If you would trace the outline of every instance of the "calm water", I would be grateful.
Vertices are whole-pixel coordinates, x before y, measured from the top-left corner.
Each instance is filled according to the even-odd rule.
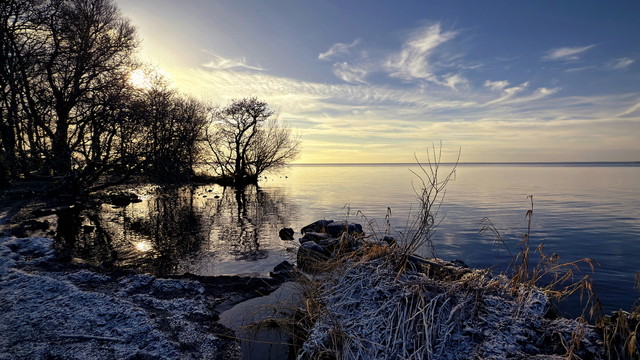
[[[278,239],[278,229],[291,226],[298,234],[301,227],[318,219],[350,220],[367,223],[358,212],[377,222],[380,232],[384,232],[387,209],[391,208],[391,223],[397,230],[402,230],[416,205],[413,184],[417,184],[417,178],[410,170],[419,171],[415,165],[294,165],[262,180],[260,189],[250,188],[241,193],[215,186],[163,190],[145,188],[143,202],[120,208],[105,204],[97,215],[83,214],[74,222],[97,226],[96,230],[67,235],[67,247],[74,249],[75,256],[108,266],[132,267],[155,273],[189,272],[205,275],[232,274],[265,274],[284,259],[294,260],[296,244]],[[564,262],[589,257],[600,263],[595,273],[596,290],[607,310],[630,307],[640,294],[634,287],[635,274],[640,270],[640,168],[637,164],[465,164],[459,165],[454,178],[449,184],[440,214],[445,216],[433,239],[438,256],[447,259],[460,259],[474,267],[502,266],[509,261],[504,246],[495,245],[492,236],[479,234],[480,220],[487,216],[496,225],[513,251],[527,228],[525,213],[531,206],[527,196],[533,194],[534,208],[531,237],[532,247],[544,241],[546,253],[558,253]],[[442,166],[442,175],[449,169]]]

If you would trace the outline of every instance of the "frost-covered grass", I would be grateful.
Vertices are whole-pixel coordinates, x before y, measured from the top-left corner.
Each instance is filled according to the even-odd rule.
[[[161,279],[146,275],[109,276],[84,269],[51,270],[47,267],[55,263],[55,253],[52,249],[52,240],[44,238],[0,238],[0,350],[0,359],[132,359],[136,358],[171,359],[207,359],[234,358],[235,347],[213,335],[207,325],[212,321],[202,285],[196,281]]]
[[[494,277],[485,271],[461,269],[449,264],[443,266],[452,275],[443,280],[425,273],[406,271],[399,274],[392,264],[383,257],[374,260],[347,262],[338,267],[316,284],[313,301],[316,305],[307,309],[315,321],[303,346],[300,359],[333,358],[348,359],[491,359],[522,358],[533,355],[564,356],[571,350],[575,354],[596,358],[601,357],[601,348],[597,346],[598,336],[593,328],[582,322],[560,318],[554,319],[547,318],[550,302],[546,295],[536,288],[522,288],[515,294],[508,290],[509,278]],[[577,347],[571,348],[572,338],[577,333],[584,333]]]

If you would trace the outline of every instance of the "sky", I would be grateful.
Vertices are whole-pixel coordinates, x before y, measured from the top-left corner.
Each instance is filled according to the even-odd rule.
[[[263,100],[302,138],[302,151],[297,163],[361,163],[414,162],[415,157],[425,159],[427,150],[442,141],[443,161],[454,161],[459,150],[461,162],[566,161],[640,161],[640,2],[633,0],[600,1],[590,0],[447,1],[441,0],[400,1],[328,0],[116,0],[116,4],[138,29],[141,59],[169,78],[178,90],[214,105],[225,106],[233,99],[255,96]]]

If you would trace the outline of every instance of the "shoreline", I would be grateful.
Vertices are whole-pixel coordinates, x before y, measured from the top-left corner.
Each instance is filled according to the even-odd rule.
[[[239,350],[233,331],[218,322],[220,313],[243,301],[268,294],[277,289],[283,280],[268,278],[250,278],[238,276],[205,277],[188,274],[179,276],[159,277],[136,273],[132,271],[102,272],[87,266],[69,264],[58,260],[51,239],[38,237],[18,238],[0,238],[0,296],[3,300],[0,315],[0,332],[5,334],[0,341],[0,359],[31,358],[96,359],[106,358],[203,359],[238,359]]]

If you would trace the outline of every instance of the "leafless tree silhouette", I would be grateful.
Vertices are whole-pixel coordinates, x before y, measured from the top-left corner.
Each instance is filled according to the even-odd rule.
[[[211,124],[207,136],[207,142],[212,155],[212,166],[215,171],[225,181],[240,186],[257,182],[258,177],[266,170],[279,167],[296,158],[299,152],[299,138],[291,133],[291,129],[282,125],[274,115],[274,111],[269,108],[267,103],[253,97],[233,101],[226,107],[214,110]]]

